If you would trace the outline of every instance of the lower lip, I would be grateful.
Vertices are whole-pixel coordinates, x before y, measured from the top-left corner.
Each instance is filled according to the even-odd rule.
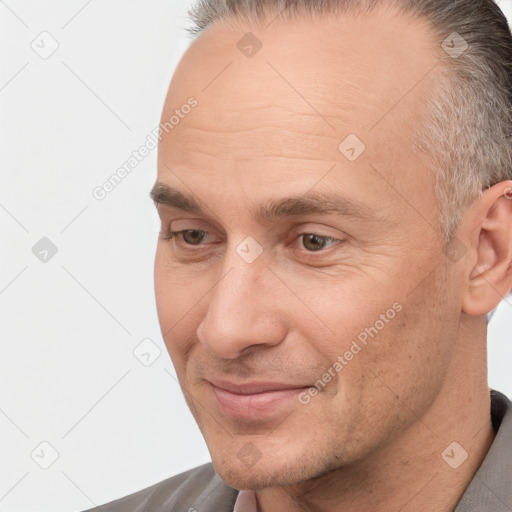
[[[232,393],[216,386],[212,385],[212,391],[218,403],[224,412],[231,416],[242,419],[262,419],[263,417],[272,415],[277,411],[284,412],[286,406],[292,405],[294,401],[298,404],[298,395],[309,388],[299,388],[271,391],[244,395]]]

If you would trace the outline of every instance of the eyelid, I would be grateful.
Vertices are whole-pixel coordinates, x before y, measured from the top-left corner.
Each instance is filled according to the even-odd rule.
[[[192,219],[188,218],[186,219],[177,219],[172,221],[169,225],[169,230],[177,232],[178,231],[197,230],[210,232],[206,229],[207,223],[201,219]],[[199,227],[196,226],[196,223],[199,224]],[[206,228],[201,227],[202,224]],[[193,225],[190,224],[193,222]]]

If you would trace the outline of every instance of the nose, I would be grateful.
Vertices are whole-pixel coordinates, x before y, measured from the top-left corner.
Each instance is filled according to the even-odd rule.
[[[198,340],[219,357],[226,359],[234,359],[253,350],[274,346],[283,341],[286,335],[286,325],[282,310],[283,298],[282,283],[279,287],[279,281],[262,261],[246,263],[232,250],[233,254],[223,266],[223,271],[217,283],[210,292],[208,308],[197,330]]]

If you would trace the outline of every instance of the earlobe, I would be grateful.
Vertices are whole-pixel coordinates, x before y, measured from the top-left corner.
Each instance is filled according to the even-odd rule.
[[[498,184],[486,190],[478,200],[477,209],[479,222],[473,227],[470,237],[473,245],[472,249],[476,255],[476,263],[469,270],[467,284],[462,301],[462,309],[464,313],[473,316],[485,315],[494,309],[506,296],[512,287],[512,181],[506,181]]]

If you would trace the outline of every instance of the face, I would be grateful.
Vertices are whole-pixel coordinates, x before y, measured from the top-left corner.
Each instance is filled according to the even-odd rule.
[[[417,123],[435,77],[438,56],[426,25],[386,12],[375,12],[371,18],[276,22],[265,29],[218,23],[208,28],[190,47],[178,67],[169,90],[161,122],[178,115],[159,147],[158,184],[154,193],[162,223],[155,264],[156,299],[162,332],[187,402],[207,442],[217,472],[233,487],[254,489],[295,484],[375,457],[392,439],[404,434],[437,399],[449,373],[455,337],[453,326],[460,313],[456,274],[442,251],[434,192],[434,181],[426,156],[415,151],[410,135]],[[254,32],[263,45],[249,51],[250,39],[236,47],[244,32]]]

